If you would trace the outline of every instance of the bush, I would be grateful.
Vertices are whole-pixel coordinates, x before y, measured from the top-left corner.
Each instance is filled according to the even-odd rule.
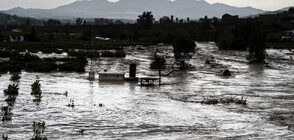
[[[2,63],[0,63],[0,73],[5,73],[9,71],[9,65]]]
[[[25,53],[24,57],[23,55],[25,61],[27,62],[38,61],[42,61],[38,56],[30,54],[31,53]]]
[[[230,47],[230,49],[237,50],[246,50],[248,46],[248,42],[244,39],[240,38],[237,38],[235,37]]]
[[[79,62],[66,62],[66,63],[58,65],[58,70],[61,71],[69,71],[67,72],[71,71],[80,72],[85,72],[84,65],[83,63]]]
[[[26,64],[25,69],[26,71],[41,72],[49,72],[57,70],[57,64],[54,62],[30,62]]]
[[[95,51],[86,51],[80,50],[78,51],[70,50],[66,53],[68,53],[68,55],[78,57],[85,57],[92,58],[96,58],[100,57],[100,56],[99,52]]]
[[[22,67],[18,65],[9,65],[8,68],[9,68],[9,72],[21,72]]]
[[[101,56],[104,57],[115,57],[115,53],[114,53],[110,51],[103,51]]]
[[[126,55],[124,51],[122,50],[116,50],[115,52],[107,51],[103,51],[101,56],[104,57],[115,57],[119,58],[126,57]]]
[[[122,50],[117,50],[115,53],[115,57],[122,58],[122,57],[126,57],[126,53]]]

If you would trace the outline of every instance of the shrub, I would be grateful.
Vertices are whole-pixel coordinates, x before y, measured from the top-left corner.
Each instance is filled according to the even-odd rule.
[[[79,62],[66,62],[66,63],[58,65],[58,70],[61,71],[70,71],[81,72],[85,72],[84,65],[83,63]]]
[[[23,55],[25,61],[30,61],[28,62],[37,61],[41,61],[41,60],[38,56],[30,54],[31,53],[25,53],[24,57]]]
[[[0,73],[5,73],[9,71],[9,65],[4,63],[0,63]]]
[[[122,50],[117,50],[115,53],[115,57],[122,58],[122,57],[126,57],[126,53]]]
[[[42,72],[49,72],[57,70],[57,64],[54,62],[29,62],[31,63],[27,63],[26,67],[25,65],[25,70],[27,71]]]
[[[67,55],[78,57],[85,57],[92,58],[96,58],[100,57],[100,53],[96,51],[85,51],[81,50],[77,51],[73,50],[69,50],[67,53],[69,54]]]
[[[115,54],[113,52],[107,51],[103,51],[101,56],[104,57],[115,57]]]

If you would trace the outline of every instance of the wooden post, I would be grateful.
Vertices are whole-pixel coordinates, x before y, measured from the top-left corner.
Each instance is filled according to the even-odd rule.
[[[160,60],[159,73],[159,87],[161,84],[161,62]]]
[[[157,58],[158,62],[158,66],[159,74],[159,87],[161,84],[161,59],[159,58]]]

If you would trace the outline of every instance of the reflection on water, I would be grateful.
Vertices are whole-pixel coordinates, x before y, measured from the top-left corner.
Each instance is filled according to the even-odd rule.
[[[292,59],[280,61],[275,57],[269,57],[268,62],[272,66],[268,68],[261,65],[247,65],[245,57],[248,52],[218,51],[213,43],[197,43],[198,50],[190,63],[196,68],[192,71],[174,73],[169,77],[163,77],[164,86],[146,87],[141,87],[131,82],[110,82],[88,81],[87,73],[34,73],[22,72],[20,83],[20,93],[13,108],[13,117],[11,122],[0,122],[0,134],[7,134],[10,139],[30,139],[33,135],[32,127],[33,121],[46,122],[46,127],[44,135],[51,139],[212,139],[216,138],[233,139],[293,139],[293,116],[294,99],[293,70]],[[97,72],[109,67],[115,70],[128,72],[128,64],[135,61],[139,64],[137,76],[157,75],[157,71],[150,71],[149,68],[151,48],[146,48],[141,54],[137,52],[128,55],[125,60],[100,58],[95,61]],[[247,96],[247,105],[227,104],[208,105],[200,104],[204,97],[214,97],[231,96],[238,97]],[[35,81],[38,74],[43,93],[42,102],[38,105],[33,102],[34,97],[30,95],[31,89],[30,85]],[[5,74],[0,77],[0,92],[8,86],[10,75]],[[220,72],[226,68],[231,69],[233,76],[228,78],[221,76]],[[205,64],[205,59],[214,57],[218,65],[211,67]],[[6,106],[4,94],[0,94],[0,106]],[[70,100],[74,100],[75,107],[68,107]],[[84,135],[77,133],[80,129],[85,129]],[[170,50],[172,47],[162,47],[163,50]],[[130,47],[125,50],[136,50]],[[173,59],[169,58],[168,63]],[[63,94],[67,91],[68,95]]]

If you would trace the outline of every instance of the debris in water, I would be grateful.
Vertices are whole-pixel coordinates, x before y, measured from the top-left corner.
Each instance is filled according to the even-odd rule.
[[[83,134],[85,130],[86,129],[81,129],[77,131],[79,134]]]
[[[65,95],[67,97],[68,96],[68,92],[66,90],[65,93],[62,95]]]
[[[70,103],[66,106],[74,108],[75,104],[74,106],[74,100],[70,99]]]
[[[227,69],[224,71],[223,72],[223,76],[231,76],[231,72]]]

